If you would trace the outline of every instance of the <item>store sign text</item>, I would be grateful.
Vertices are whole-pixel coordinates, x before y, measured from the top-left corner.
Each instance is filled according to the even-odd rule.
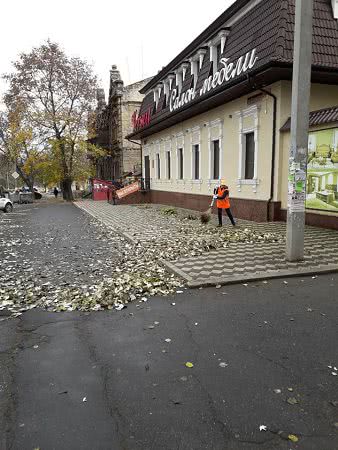
[[[138,116],[136,111],[135,110],[132,116],[132,124],[134,131],[144,127],[150,124],[151,115],[150,113],[150,109],[144,113],[143,114]]]
[[[212,76],[210,76],[205,80],[201,89],[198,95],[202,96],[211,90],[216,88],[222,85],[226,82],[228,82],[246,72],[254,67],[258,59],[256,56],[256,49],[251,50],[253,51],[247,53],[239,58],[236,63],[230,62],[228,58],[221,58],[220,63],[224,66]],[[196,96],[196,92],[195,88],[192,88],[179,95],[177,89],[174,89],[170,97],[170,105],[169,103],[170,111],[172,112],[191,102]]]

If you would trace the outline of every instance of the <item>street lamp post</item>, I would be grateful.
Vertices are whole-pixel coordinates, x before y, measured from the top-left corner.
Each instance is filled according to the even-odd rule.
[[[303,260],[304,256],[305,203],[306,199],[306,184],[308,141],[309,115],[309,109],[311,82],[312,38],[313,0],[296,0],[293,73],[292,92],[291,138],[289,158],[288,191],[287,234],[286,256],[289,261],[298,261]]]

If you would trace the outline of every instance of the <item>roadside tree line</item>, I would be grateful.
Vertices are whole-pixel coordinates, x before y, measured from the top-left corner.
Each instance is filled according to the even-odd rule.
[[[41,46],[33,49],[28,53],[22,53],[13,64],[13,72],[2,76],[8,82],[8,88],[3,97],[4,108],[0,111],[0,156],[14,164],[23,182],[32,190],[36,182],[46,187],[58,183],[62,190],[64,200],[73,200],[71,187],[73,181],[84,181],[92,175],[93,168],[92,161],[103,154],[102,150],[86,142],[92,132],[90,124],[95,102],[97,80],[92,68],[87,62],[76,57],[68,57],[58,44],[48,40]]]

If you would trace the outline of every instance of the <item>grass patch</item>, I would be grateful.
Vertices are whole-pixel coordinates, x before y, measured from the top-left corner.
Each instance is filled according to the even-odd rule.
[[[172,215],[177,215],[177,211],[176,208],[170,207],[165,207],[167,208],[162,208],[161,211],[162,214],[165,215],[171,216]]]

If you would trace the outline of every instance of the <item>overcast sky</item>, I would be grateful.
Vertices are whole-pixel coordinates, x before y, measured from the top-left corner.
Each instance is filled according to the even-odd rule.
[[[44,0],[4,0],[1,6],[0,42],[1,42],[0,73],[11,71],[11,62],[16,59],[21,52],[27,52],[34,46],[38,46],[48,38],[59,43],[69,55],[82,57],[92,63],[102,86],[107,90],[109,83],[109,71],[112,64],[116,64],[120,71],[125,85],[156,74],[161,67],[167,64],[235,0],[214,0],[200,4],[194,0],[173,0],[166,2],[151,0],[134,1],[126,0],[119,1],[107,0],[60,0],[51,3]],[[5,90],[5,84],[0,82],[0,94]]]

